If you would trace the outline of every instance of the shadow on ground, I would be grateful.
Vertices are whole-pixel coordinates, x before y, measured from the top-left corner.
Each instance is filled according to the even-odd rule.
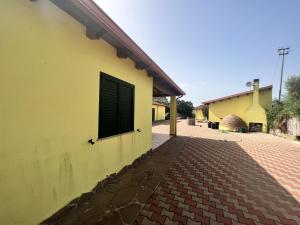
[[[53,224],[62,225],[93,225],[97,224],[106,225],[132,224],[136,218],[141,209],[145,204],[147,200],[156,189],[167,169],[168,169],[178,153],[183,147],[184,143],[184,139],[171,139],[156,149],[148,152],[144,155],[134,161],[132,165],[125,167],[117,174],[112,174],[106,179],[98,183],[94,189],[73,200],[67,205],[56,213],[40,224],[47,225]]]
[[[152,148],[155,149],[160,146],[171,138],[172,136],[168,134],[161,133],[157,133],[153,132],[152,135]]]
[[[153,121],[152,123],[152,127],[158,126],[161,125],[169,125],[170,124],[170,120],[162,120],[160,121]]]
[[[152,127],[158,126],[161,125],[168,125],[169,127],[170,123],[170,120],[163,120],[159,121],[153,121],[152,123]],[[177,124],[180,123],[185,122],[185,120],[179,119],[177,120]]]
[[[177,155],[176,159],[166,174],[164,178],[158,187],[149,199],[136,220],[135,224],[219,224],[300,224],[300,204],[273,176],[276,172],[272,175],[267,172],[261,165],[238,144],[233,141],[227,141],[190,137],[177,137],[178,140],[185,138],[186,143],[183,150]],[[299,181],[287,176],[284,178],[289,182],[293,181],[299,184]],[[294,163],[298,162],[291,158],[289,162]],[[297,177],[300,171],[295,171],[295,177]],[[269,154],[270,160],[276,155]],[[261,151],[266,151],[262,146]],[[282,167],[277,170],[282,172]],[[287,151],[285,148],[281,151]]]
[[[116,225],[133,224],[149,224],[159,222],[159,224],[185,224],[195,222],[202,224],[300,224],[300,206],[298,201],[270,174],[250,155],[237,143],[238,142],[191,137],[179,136],[171,139],[161,146],[138,159],[130,166],[126,167],[116,174],[99,183],[93,190],[72,201],[65,207],[40,224],[83,225],[100,225],[111,224]],[[273,156],[269,155],[271,161]],[[291,163],[295,162],[291,158]]]

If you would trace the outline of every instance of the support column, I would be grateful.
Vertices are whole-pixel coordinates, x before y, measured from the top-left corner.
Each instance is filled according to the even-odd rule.
[[[170,135],[172,135],[176,136],[177,132],[177,109],[176,96],[171,96],[170,101]]]

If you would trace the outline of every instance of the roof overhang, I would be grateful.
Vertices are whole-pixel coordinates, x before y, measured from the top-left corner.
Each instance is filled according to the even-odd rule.
[[[239,96],[249,95],[253,93],[253,90],[249,91],[247,91],[231,95],[215,99],[203,102],[202,103],[202,104],[207,105],[217,102],[222,102],[220,101],[228,100],[234,98],[241,97]],[[260,93],[262,91],[272,90],[273,86],[272,85],[268,85],[270,86],[266,86],[261,88],[259,88]]]
[[[170,96],[178,96],[186,94],[185,93],[151,58],[106,14],[94,1],[90,0],[50,0],[56,5],[74,18],[79,22],[86,27],[86,36],[92,40],[102,39],[104,40],[116,48],[118,57],[123,58],[129,58],[135,62],[135,68],[141,70],[145,69],[148,76],[153,77],[153,97]]]
[[[156,102],[152,102],[152,105],[162,106],[166,107],[166,105],[162,103]]]
[[[202,109],[206,107],[205,105],[200,105],[194,108],[195,110]]]

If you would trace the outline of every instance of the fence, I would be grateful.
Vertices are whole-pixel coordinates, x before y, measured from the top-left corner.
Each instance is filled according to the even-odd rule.
[[[292,119],[288,119],[287,124],[287,134],[293,136],[300,136],[300,120],[296,118],[290,118]]]
[[[296,118],[292,118],[285,120],[283,124],[284,124],[284,130],[287,130],[284,132],[279,129],[271,130],[270,133],[280,136],[296,139],[299,139],[300,137],[300,119]]]

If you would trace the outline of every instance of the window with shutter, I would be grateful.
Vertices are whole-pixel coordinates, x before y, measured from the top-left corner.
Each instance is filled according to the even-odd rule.
[[[102,138],[118,134],[129,132],[134,130],[134,85],[128,83],[106,74],[101,72],[100,75],[100,91],[99,114],[99,130],[98,137]]]

